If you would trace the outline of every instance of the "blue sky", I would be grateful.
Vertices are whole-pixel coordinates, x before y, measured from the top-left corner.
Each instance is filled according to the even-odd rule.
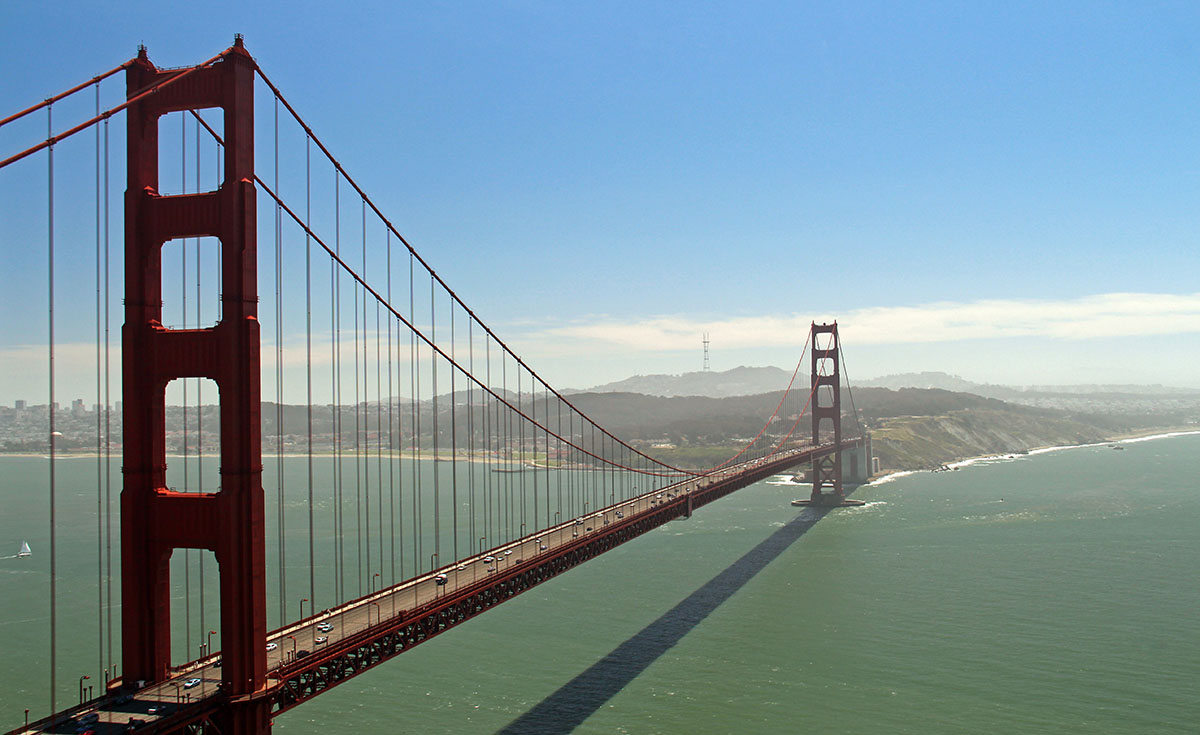
[[[1160,383],[1200,387],[1200,286],[1196,212],[1200,201],[1199,6],[1191,3],[542,3],[252,3],[156,4],[40,3],[12,0],[0,5],[0,115],[14,111],[128,59],[142,42],[160,67],[192,64],[213,56],[243,32],[247,48],[395,224],[458,293],[533,366],[558,387],[583,387],[636,374],[699,370],[702,332],[712,333],[712,368],[795,363],[811,319],[839,319],[851,378],[934,369],[997,384]],[[43,295],[15,281],[0,316],[0,401],[22,396],[21,366],[44,340],[44,324],[24,312]],[[43,173],[30,167],[23,182],[0,170],[4,269],[44,277],[44,246],[23,247],[20,216],[45,204]],[[84,343],[88,330],[62,326],[63,344]]]

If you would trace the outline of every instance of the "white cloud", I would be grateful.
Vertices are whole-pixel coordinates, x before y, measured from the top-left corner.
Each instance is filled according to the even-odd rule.
[[[806,338],[810,322],[838,321],[843,340],[858,346],[869,345],[950,342],[980,339],[1036,337],[1069,340],[1154,335],[1200,333],[1200,294],[1113,293],[1070,300],[985,300],[973,302],[938,302],[914,306],[865,308],[838,315],[823,314],[746,316],[729,319],[703,320],[677,316],[660,316],[628,321],[602,318],[592,323],[548,327],[527,336],[521,342],[541,353],[577,349],[580,342],[601,343],[640,353],[696,349],[699,334],[706,332],[726,350],[796,345]]]

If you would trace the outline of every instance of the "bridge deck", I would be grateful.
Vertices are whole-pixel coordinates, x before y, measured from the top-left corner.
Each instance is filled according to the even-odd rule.
[[[759,480],[833,450],[832,445],[790,451],[772,459],[747,462],[610,505],[288,625],[268,634],[268,687],[255,696],[270,698],[274,714],[282,712],[349,678],[554,576],[671,520],[689,516],[691,511]],[[127,731],[131,722],[143,732],[178,732],[210,718],[226,700],[221,688],[221,653],[217,653],[175,668],[170,679],[136,689],[112,687],[112,693],[10,733],[77,733],[88,718],[96,735]],[[859,440],[849,440],[842,447],[853,446]]]

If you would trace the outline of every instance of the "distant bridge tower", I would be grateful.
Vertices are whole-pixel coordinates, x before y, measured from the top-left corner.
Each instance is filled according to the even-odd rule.
[[[703,334],[703,368],[704,372],[710,371],[709,352],[710,339],[708,331]]]
[[[794,501],[795,505],[829,506],[862,505],[862,501],[846,499],[843,486],[841,397],[840,382],[840,346],[836,321],[831,324],[812,324],[810,335],[811,350],[812,422],[812,441],[815,448],[832,439],[832,450],[824,453],[813,453],[811,463],[812,491],[809,500]],[[823,346],[818,342],[821,335],[829,335],[828,342]]]
[[[206,549],[214,552],[219,567],[223,694],[229,702],[217,718],[220,732],[247,735],[270,732],[269,701],[261,696],[266,687],[265,519],[260,432],[260,326],[257,318],[256,197],[254,166],[254,63],[238,38],[216,63],[189,71],[187,76],[128,106],[126,220],[126,293],[123,338],[124,461],[121,500],[122,626],[123,683],[163,681],[169,675],[171,643],[170,558],[175,549]],[[211,378],[219,387],[221,487],[217,493],[177,493],[166,486],[165,389],[170,380],[193,377]],[[159,191],[159,121],[165,113],[217,107],[223,111],[224,179],[215,192],[163,196]],[[222,256],[222,320],[212,328],[173,330],[163,326],[162,246],[172,239],[209,236],[218,238]],[[128,96],[180,74],[180,70],[160,71],[148,60],[144,47],[127,71]]]

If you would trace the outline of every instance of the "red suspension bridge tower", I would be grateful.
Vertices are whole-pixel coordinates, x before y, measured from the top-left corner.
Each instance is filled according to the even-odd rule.
[[[230,698],[228,731],[239,733],[269,732],[268,707],[255,697],[266,686],[266,599],[260,411],[260,331],[257,310],[256,196],[254,169],[254,63],[238,38],[216,63],[182,72],[157,70],[142,51],[126,72],[129,97],[157,84],[162,87],[128,107],[128,188],[126,194],[126,321],[123,328],[124,432],[124,488],[121,495],[122,635],[124,681],[163,681],[170,667],[170,556],[175,549],[207,549],[214,553],[219,567],[224,694]],[[172,379],[207,377],[219,386],[221,486],[216,493],[178,493],[166,487],[165,426],[165,388]],[[215,192],[168,196],[159,193],[159,118],[168,112],[220,107],[224,114],[224,180]],[[218,237],[222,251],[222,319],[212,328],[175,330],[162,326],[162,246],[173,238]],[[182,78],[165,86],[161,82],[177,75]]]
[[[849,499],[845,496],[843,478],[840,347],[837,323],[818,324],[814,322],[811,327],[812,444],[815,448],[830,445],[830,452],[814,452],[811,461],[812,490],[809,500],[797,500],[792,504],[830,507],[863,505],[864,501]],[[822,345],[821,335],[828,335],[828,340]],[[827,438],[832,431],[832,444]],[[822,431],[828,432],[823,440]]]

